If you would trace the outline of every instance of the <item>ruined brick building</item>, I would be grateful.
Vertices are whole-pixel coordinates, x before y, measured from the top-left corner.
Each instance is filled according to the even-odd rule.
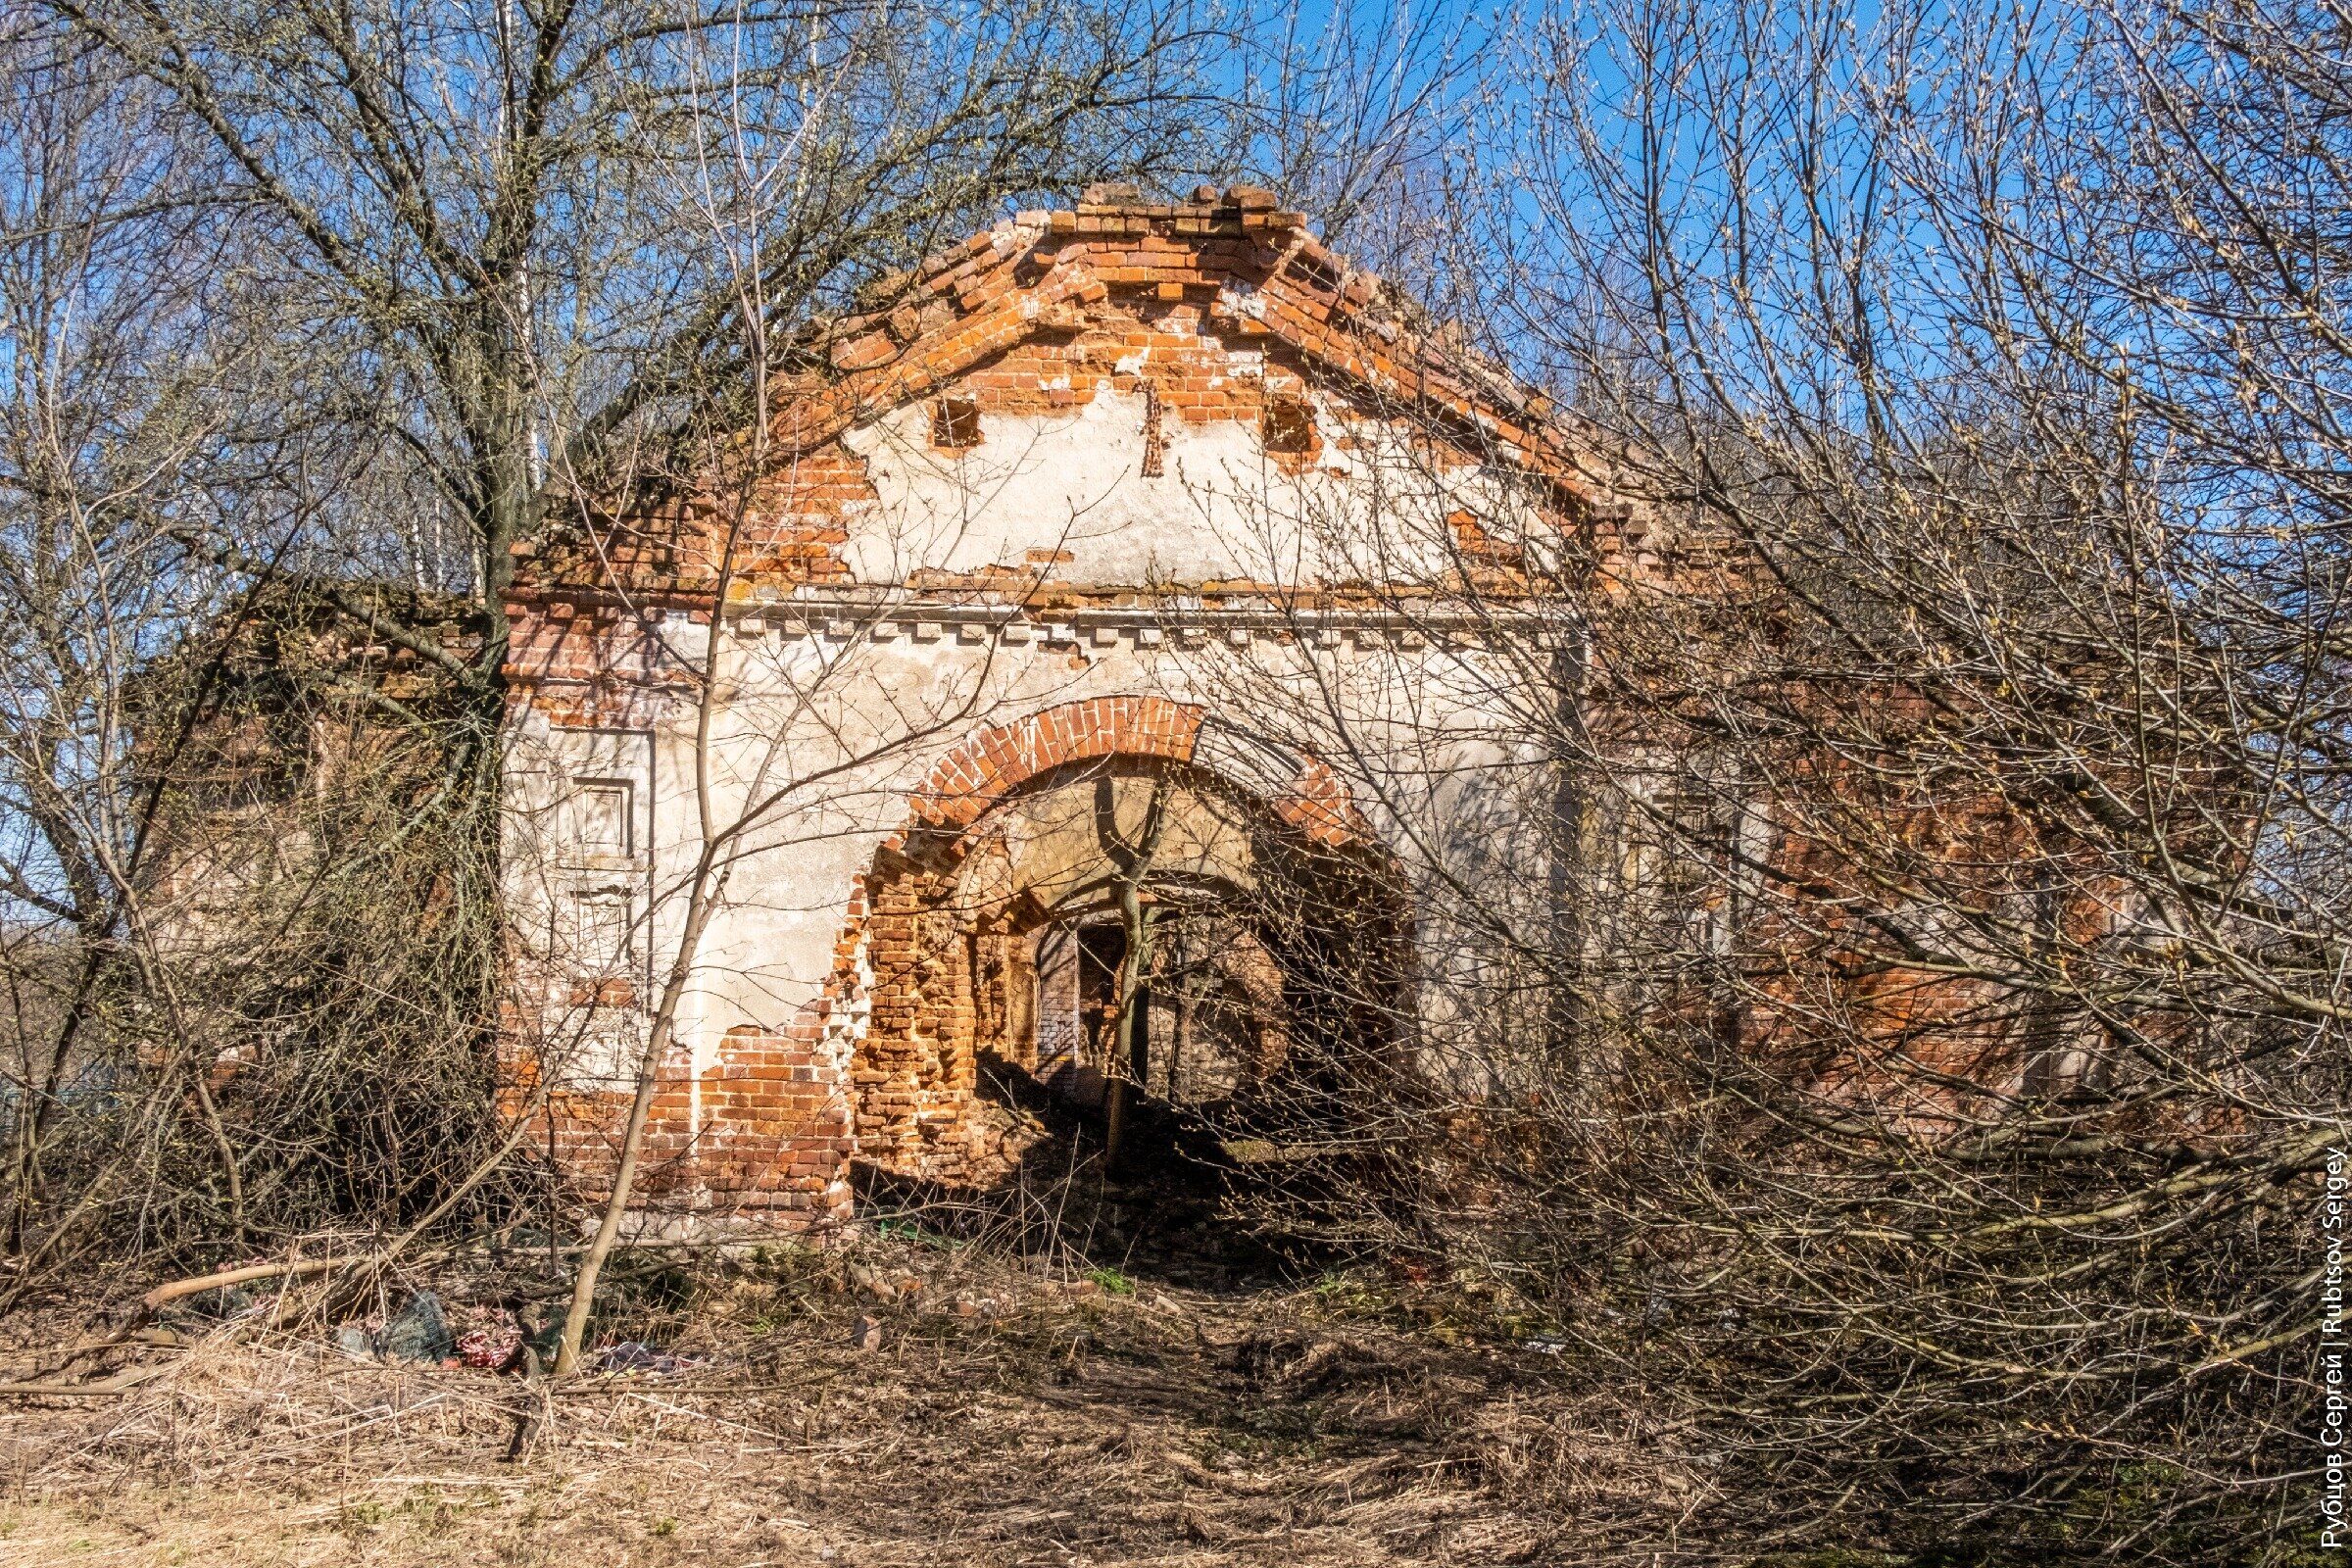
[[[1514,760],[1477,664],[1557,642],[1557,616],[1455,616],[1425,587],[1465,571],[1516,569],[1501,535],[1578,529],[1638,555],[1631,514],[1563,452],[1539,399],[1418,328],[1411,304],[1332,253],[1262,191],[1203,189],[1173,205],[1099,188],[1074,211],[1025,213],[929,264],[880,310],[828,326],[818,365],[778,391],[752,474],[691,487],[530,546],[510,595],[512,863],[529,950],[512,1021],[517,1097],[545,1087],[548,1147],[592,1186],[617,1136],[650,1008],[678,947],[689,879],[705,852],[725,874],[660,1075],[644,1189],[650,1206],[707,1215],[828,1216],[846,1207],[851,1158],[936,1178],[978,1173],[996,1152],[972,1101],[983,1056],[1015,1066],[1082,1104],[1103,1100],[1108,994],[1125,949],[1122,890],[1183,918],[1156,949],[1160,975],[1131,1065],[1139,1093],[1181,1103],[1233,1095],[1276,1073],[1309,1032],[1378,1033],[1378,1020],[1319,1016],[1298,965],[1389,963],[1402,992],[1427,944],[1392,874],[1410,836],[1366,799],[1368,777],[1405,772],[1462,790]],[[1306,884],[1346,887],[1366,920],[1350,933],[1277,930]],[[1274,711],[1285,692],[1326,718],[1318,738]]]

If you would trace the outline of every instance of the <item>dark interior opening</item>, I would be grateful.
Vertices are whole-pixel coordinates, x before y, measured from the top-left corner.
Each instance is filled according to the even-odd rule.
[[[982,440],[980,411],[978,400],[967,398],[941,398],[935,403],[932,429],[933,444],[941,448],[958,450],[977,446]]]
[[[1301,399],[1279,397],[1268,400],[1261,420],[1261,437],[1267,450],[1274,453],[1302,454],[1313,452],[1316,443],[1315,424],[1312,408]]]
[[[1080,927],[1076,933],[1078,1011],[1086,1043],[1087,1060],[1098,1063],[1108,1062],[1116,1048],[1115,1034],[1118,1012],[1118,974],[1127,947],[1124,929],[1117,924],[1101,923]]]

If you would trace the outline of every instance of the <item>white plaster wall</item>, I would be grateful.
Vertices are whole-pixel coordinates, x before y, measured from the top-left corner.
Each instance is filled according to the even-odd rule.
[[[1164,474],[1143,477],[1146,400],[1103,385],[1091,402],[1059,415],[988,416],[982,444],[956,454],[931,447],[929,405],[908,406],[849,434],[847,444],[864,460],[878,499],[852,514],[846,559],[860,584],[902,584],[918,571],[969,573],[988,566],[1027,566],[1031,552],[1068,553],[1047,574],[1077,586],[1116,587],[1244,581],[1300,586],[1355,580],[1415,580],[1445,566],[1436,549],[1447,512],[1467,508],[1503,533],[1523,528],[1522,503],[1476,465],[1438,470],[1416,452],[1409,434],[1349,420],[1319,403],[1317,420],[1325,444],[1307,472],[1293,475],[1264,452],[1254,425],[1228,419],[1194,425],[1163,412]]]
[[[731,864],[723,913],[707,936],[680,1033],[707,1045],[735,1024],[782,1025],[823,986],[855,885],[886,838],[906,824],[909,799],[941,757],[973,731],[1080,698],[1150,694],[1209,705],[1232,722],[1249,719],[1228,707],[1243,680],[1228,667],[1245,660],[1296,682],[1355,693],[1355,745],[1370,748],[1394,800],[1442,800],[1497,761],[1492,711],[1437,708],[1426,701],[1428,658],[1366,650],[1351,640],[1312,653],[1254,638],[1246,654],[1221,641],[1196,649],[1140,647],[1130,634],[1105,647],[1055,648],[989,642],[828,641],[820,634],[761,633],[730,636],[736,680],[714,734],[715,820],[729,828],[754,812]],[[692,746],[677,732],[660,738],[654,808],[658,865],[674,888],[690,867],[699,833],[694,807]],[[656,921],[655,946],[673,939],[671,922]]]
[[[1475,468],[1432,476],[1416,465],[1333,453],[1321,472],[1298,481],[1273,470],[1249,425],[1167,422],[1168,476],[1141,477],[1143,401],[1106,392],[1067,416],[988,419],[984,444],[960,459],[928,450],[928,411],[917,405],[855,434],[881,499],[853,517],[849,553],[859,586],[762,594],[725,616],[707,771],[700,774],[691,708],[625,741],[562,731],[525,718],[511,741],[517,907],[561,900],[576,878],[563,842],[563,799],[576,778],[614,776],[613,746],[624,746],[645,780],[644,839],[627,873],[643,880],[643,969],[649,1001],[675,951],[685,886],[709,826],[726,837],[723,907],[704,941],[677,1027],[700,1071],[724,1031],[741,1024],[779,1029],[823,988],[857,879],[908,815],[907,799],[943,755],[977,730],[1081,698],[1149,694],[1194,704],[1317,756],[1352,781],[1377,832],[1399,857],[1443,857],[1447,806],[1529,763],[1496,668],[1520,657],[1466,632],[1464,648],[1441,648],[1392,614],[1286,614],[1279,593],[1213,612],[1162,594],[1151,610],[1016,612],[976,595],[956,605],[909,593],[913,572],[1022,564],[1031,550],[1074,556],[1040,572],[1072,584],[1136,588],[1237,578],[1298,587],[1428,570],[1447,509],[1474,492],[1491,518],[1501,506]],[[673,613],[663,631],[679,661],[699,663],[710,631]],[[616,1045],[600,1059],[616,1073],[625,1057]]]

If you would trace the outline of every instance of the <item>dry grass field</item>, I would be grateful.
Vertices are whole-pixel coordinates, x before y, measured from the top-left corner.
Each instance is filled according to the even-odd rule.
[[[599,1334],[650,1341],[699,1359],[681,1371],[595,1375],[547,1390],[488,1370],[364,1361],[334,1349],[323,1327],[272,1328],[268,1298],[235,1318],[179,1323],[183,1343],[82,1359],[64,1377],[136,1379],[113,1396],[9,1399],[0,1410],[0,1563],[286,1567],[338,1564],[664,1565],[880,1568],[919,1565],[1548,1563],[1597,1559],[1706,1499],[1701,1472],[1661,1457],[1668,1441],[1598,1394],[1571,1392],[1557,1358],[1451,1324],[1407,1288],[1348,1277],[1195,1290],[1074,1264],[1048,1273],[986,1250],[869,1235],[837,1249],[737,1249],[665,1261],[638,1254]],[[433,1288],[460,1317],[552,1285],[514,1254],[449,1263],[390,1289]],[[16,1377],[75,1332],[63,1305],[12,1325]],[[878,1349],[852,1343],[858,1317],[882,1326]]]

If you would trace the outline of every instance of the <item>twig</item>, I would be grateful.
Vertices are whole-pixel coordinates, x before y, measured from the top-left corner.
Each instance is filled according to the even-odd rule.
[[[119,1395],[169,1370],[170,1362],[131,1367],[101,1381],[78,1385],[42,1382],[0,1383],[0,1395],[33,1397],[66,1396],[110,1396]]]

